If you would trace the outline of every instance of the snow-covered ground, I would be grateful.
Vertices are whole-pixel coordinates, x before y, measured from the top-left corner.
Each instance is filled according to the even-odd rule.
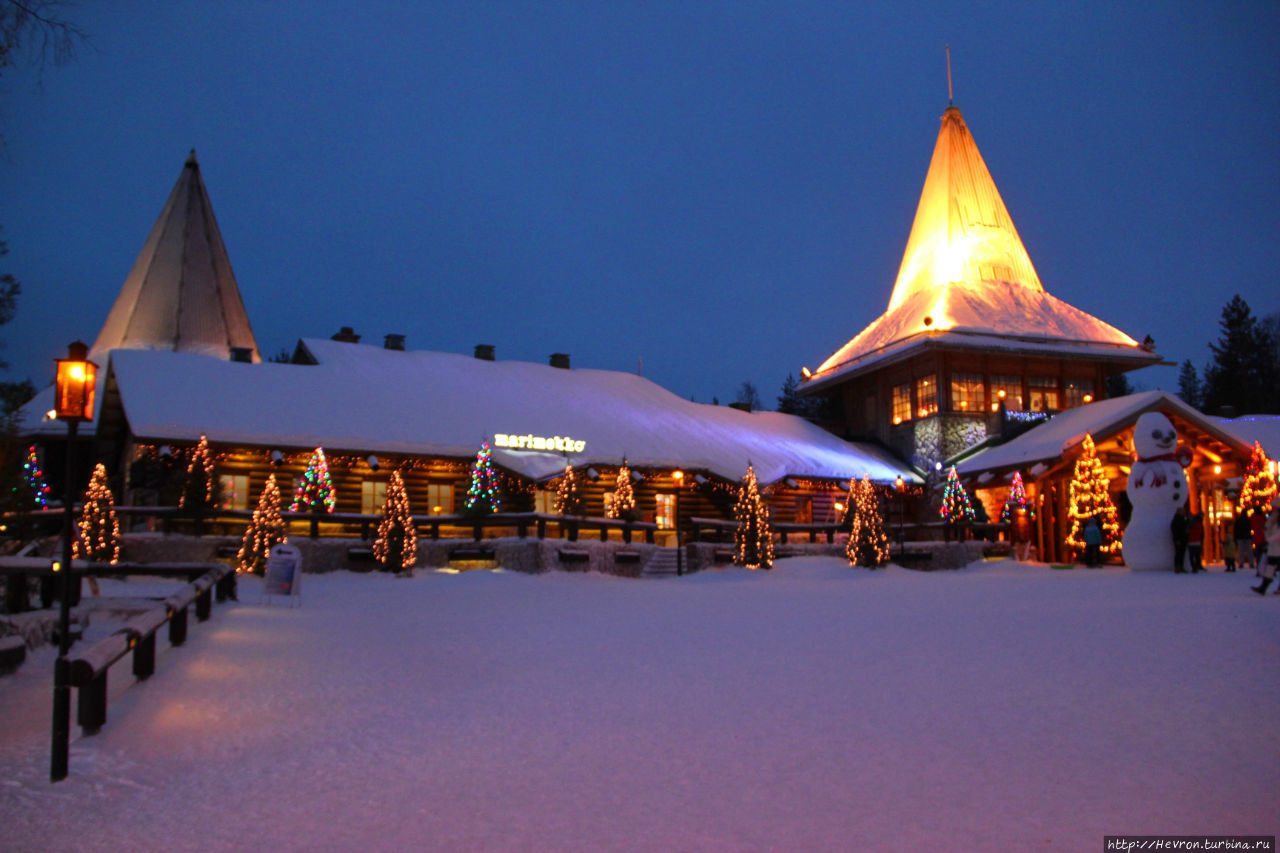
[[[153,850],[732,851],[1101,849],[1104,834],[1274,834],[1280,821],[1280,600],[1250,594],[1251,573],[1189,576],[990,563],[951,573],[854,570],[830,558],[794,558],[769,573],[726,569],[678,579],[632,580],[597,575],[421,572],[413,579],[343,573],[306,577],[301,609],[261,606],[256,579],[242,581],[240,604],[219,605],[179,649],[161,643],[155,677],[133,685],[126,660],[113,669],[108,723],[99,735],[72,741],[71,777],[55,786],[47,781],[52,651],[39,651],[15,674],[0,680],[0,850]]]

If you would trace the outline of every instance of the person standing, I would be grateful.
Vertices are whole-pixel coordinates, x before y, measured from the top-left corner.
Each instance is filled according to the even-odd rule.
[[[1256,567],[1252,555],[1252,533],[1248,513],[1242,503],[1237,510],[1232,527],[1239,566]]]
[[[1202,560],[1204,532],[1203,514],[1198,512],[1190,516],[1188,531],[1188,556],[1191,572],[1195,573],[1204,571]]]
[[[1179,507],[1172,520],[1170,525],[1175,554],[1174,559],[1174,569],[1176,573],[1184,573],[1184,562],[1187,550],[1189,538],[1190,518],[1185,504]]]
[[[1226,572],[1236,572],[1236,541],[1233,526],[1222,525],[1222,545],[1225,568]]]
[[[1260,595],[1265,595],[1267,589],[1275,576],[1280,563],[1280,496],[1272,500],[1271,511],[1266,517],[1264,527],[1267,539],[1266,544],[1270,551],[1270,555],[1265,557],[1266,563],[1265,567],[1260,569],[1262,576],[1260,586],[1250,588]]]
[[[1250,513],[1251,540],[1253,560],[1258,573],[1261,577],[1267,564],[1268,543],[1266,533],[1265,526],[1268,515],[1257,508]]]
[[[1084,557],[1086,568],[1097,568],[1100,564],[1100,548],[1102,540],[1102,531],[1099,517],[1095,515],[1086,521],[1083,531],[1083,540],[1085,544]]]

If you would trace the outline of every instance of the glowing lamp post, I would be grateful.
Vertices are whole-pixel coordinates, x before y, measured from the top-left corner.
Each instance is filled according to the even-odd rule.
[[[899,551],[900,559],[905,552],[904,535],[905,511],[905,484],[902,476],[898,476],[895,480],[895,490],[898,496],[899,510]]]
[[[64,503],[63,535],[61,561],[53,567],[59,576],[59,655],[55,662],[51,762],[51,781],[56,782],[67,777],[68,767],[70,716],[70,689],[68,653],[71,645],[70,630],[70,608],[77,583],[71,565],[74,522],[75,452],[79,422],[92,420],[97,365],[87,359],[88,348],[83,342],[77,341],[69,345],[67,359],[57,359],[54,416],[68,425]]]
[[[684,472],[680,470],[674,470],[673,477],[676,489],[675,499],[673,503],[674,526],[676,538],[677,558],[677,576],[683,576],[683,547],[681,539],[680,520],[680,491],[684,481]]]

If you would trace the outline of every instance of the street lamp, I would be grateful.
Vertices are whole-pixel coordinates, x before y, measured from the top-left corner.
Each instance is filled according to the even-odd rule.
[[[65,478],[63,535],[61,561],[54,566],[60,577],[59,654],[55,662],[51,762],[51,782],[66,778],[68,770],[70,715],[70,693],[68,653],[71,645],[70,630],[70,609],[73,592],[72,543],[74,521],[75,451],[79,422],[92,420],[97,365],[87,359],[88,349],[83,342],[77,341],[69,345],[67,359],[57,359],[54,416],[68,424],[68,439],[65,459],[66,473]]]
[[[677,552],[677,576],[683,576],[683,548],[681,540],[680,519],[680,491],[684,481],[684,472],[676,469],[673,473],[673,478],[676,488],[673,510]]]
[[[899,510],[899,557],[901,559],[905,552],[904,535],[905,509],[905,484],[903,478],[899,475],[895,480],[895,489],[898,496]]]

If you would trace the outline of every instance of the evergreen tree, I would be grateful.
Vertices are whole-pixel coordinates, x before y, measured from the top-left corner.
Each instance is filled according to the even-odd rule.
[[[1213,357],[1204,373],[1203,410],[1215,414],[1223,406],[1233,406],[1238,414],[1257,413],[1274,413],[1280,411],[1280,367],[1272,358],[1272,342],[1266,328],[1258,322],[1246,302],[1237,294],[1223,309],[1220,322],[1221,334],[1218,341],[1209,345]]]
[[[214,508],[217,504],[219,491],[217,479],[214,475],[215,465],[206,436],[202,435],[197,445],[194,449],[185,474],[179,499],[179,507],[193,514],[203,514]]]
[[[737,528],[735,534],[735,564],[751,569],[772,569],[774,555],[768,508],[761,497],[753,467],[749,464],[740,487],[734,513]]]
[[[99,462],[95,467],[83,502],[79,530],[79,537],[73,544],[74,557],[96,562],[118,563],[120,546],[119,524],[114,509],[113,497],[107,481],[106,467]]]
[[[617,475],[616,484],[612,501],[606,509],[606,517],[617,519],[633,520],[636,507],[631,474],[625,456]]]
[[[416,529],[413,521],[406,489],[399,471],[393,471],[388,486],[377,537],[374,544],[374,555],[385,571],[410,572],[416,560]]]
[[[948,472],[939,512],[944,522],[950,524],[975,520],[976,513],[963,485],[959,479],[956,469],[953,465]]]
[[[333,513],[336,507],[336,494],[327,465],[327,461],[322,447],[317,447],[310,458],[306,469],[296,489],[290,508],[290,512],[300,512],[317,513],[324,512]]]
[[[751,381],[745,381],[740,385],[735,402],[740,405],[746,406],[749,411],[757,411],[762,409],[762,402],[756,388]]]
[[[1112,399],[1129,395],[1135,391],[1126,374],[1120,373],[1108,375],[1105,379],[1105,388],[1107,397]]]
[[[1203,402],[1203,392],[1201,380],[1191,360],[1187,359],[1181,365],[1178,381],[1178,396],[1186,403],[1196,409],[1200,409]]]
[[[803,417],[812,417],[814,408],[813,401],[808,398],[802,397],[798,394],[799,384],[793,375],[789,373],[784,382],[781,393],[777,400],[777,407],[776,411]]]
[[[1103,466],[1097,456],[1092,435],[1086,432],[1082,445],[1082,455],[1077,459],[1069,489],[1068,515],[1071,525],[1066,541],[1067,545],[1080,551],[1084,550],[1083,527],[1087,521],[1097,516],[1101,522],[1102,534],[1101,551],[1109,554],[1117,552],[1121,546],[1121,533],[1118,514],[1109,494],[1108,483]]]
[[[1268,513],[1273,499],[1277,493],[1277,483],[1271,471],[1268,458],[1260,443],[1255,442],[1254,449],[1247,467],[1240,495],[1240,505],[1244,513],[1251,514],[1258,512],[1264,515]]]
[[[585,499],[579,481],[578,475],[571,464],[566,464],[565,471],[558,484],[555,505],[556,513],[566,516],[585,516]]]
[[[846,556],[850,564],[871,568],[887,563],[889,559],[889,543],[880,498],[867,474],[860,482],[851,478],[849,498],[850,535],[846,547]]]
[[[242,545],[237,556],[240,572],[263,574],[272,546],[288,542],[286,526],[281,515],[281,498],[275,475],[271,474],[265,484],[242,541]]]
[[[469,491],[464,506],[466,514],[485,516],[497,512],[500,500],[497,472],[493,465],[491,448],[487,442],[483,442],[472,467]]]
[[[12,498],[10,506],[13,511],[20,512],[47,509],[50,490],[38,459],[35,446],[29,444],[20,474],[12,490]]]
[[[1001,522],[1011,522],[1015,511],[1022,508],[1027,508],[1032,519],[1035,515],[1034,510],[1030,508],[1023,481],[1019,472],[1015,471],[1011,485],[1010,493],[1003,506],[1000,518]]]

